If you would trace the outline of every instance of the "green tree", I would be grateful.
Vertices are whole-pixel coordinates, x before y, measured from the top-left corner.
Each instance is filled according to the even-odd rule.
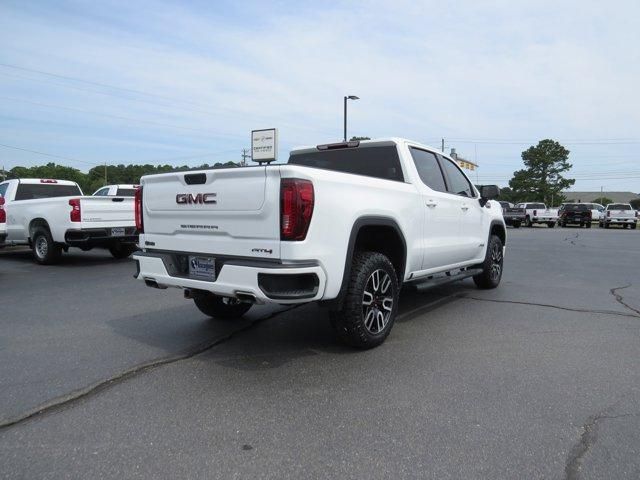
[[[640,210],[640,199],[634,199],[629,202],[634,209],[636,210]]]
[[[573,167],[568,161],[569,151],[556,141],[550,139],[540,140],[536,146],[531,146],[521,154],[525,168],[514,173],[509,185],[520,201],[541,201],[547,204],[558,204],[564,201],[564,197],[561,192],[574,184],[574,179],[565,178],[562,174]]]
[[[597,203],[605,206],[610,203],[613,203],[613,200],[607,197],[601,196],[603,197],[594,198],[596,199],[592,200],[592,203]]]

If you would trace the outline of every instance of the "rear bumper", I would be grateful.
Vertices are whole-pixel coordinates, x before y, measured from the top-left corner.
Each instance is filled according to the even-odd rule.
[[[135,277],[150,286],[158,288],[165,288],[169,287],[210,292],[217,295],[238,298],[253,298],[256,303],[296,304],[320,300],[323,296],[326,284],[326,275],[322,267],[315,263],[308,262],[296,264],[286,264],[247,259],[216,257],[216,280],[210,281],[190,277],[182,264],[186,253],[177,254],[170,252],[137,252],[133,257],[137,265],[137,271]]]
[[[613,218],[609,217],[604,219],[605,223],[614,224],[634,224],[638,221],[637,220],[636,218]]]
[[[70,246],[87,247],[109,247],[116,243],[127,244],[137,244],[138,240],[138,234],[135,227],[120,227],[124,229],[124,236],[112,236],[112,228],[73,229],[65,231],[65,243]]]

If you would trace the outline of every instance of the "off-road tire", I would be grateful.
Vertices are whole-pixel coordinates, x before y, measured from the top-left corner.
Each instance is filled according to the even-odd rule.
[[[331,323],[339,339],[343,342],[351,346],[362,349],[373,348],[383,343],[393,326],[398,310],[399,287],[397,275],[391,262],[385,255],[375,252],[357,252],[354,256],[346,293],[340,310],[329,312]],[[376,290],[374,277],[377,273],[378,287]],[[380,313],[383,317],[382,325],[378,322]],[[390,298],[392,302],[391,306],[387,305]]]
[[[118,243],[109,247],[109,251],[114,258],[119,259],[124,259],[129,257],[137,249],[135,245],[130,245]]]
[[[484,262],[479,266],[484,270],[480,274],[473,276],[473,280],[477,287],[481,289],[492,289],[497,287],[500,283],[503,271],[503,267],[504,251],[501,239],[496,235],[491,235],[489,241]]]
[[[47,227],[37,227],[33,234],[32,241],[32,248],[34,260],[39,264],[44,265],[51,265],[56,263],[60,260],[62,253],[62,247],[54,242],[50,232]]]
[[[242,303],[235,299],[216,295],[212,293],[202,293],[194,296],[194,303],[201,312],[210,317],[220,319],[236,319],[246,314],[253,305],[249,303]]]

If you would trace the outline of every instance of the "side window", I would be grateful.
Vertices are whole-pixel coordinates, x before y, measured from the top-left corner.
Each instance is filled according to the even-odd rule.
[[[437,191],[446,192],[447,190],[443,175],[435,154],[427,151],[418,149],[411,147],[410,149],[413,160],[419,175],[423,183],[432,189]]]
[[[6,196],[6,192],[8,188],[9,184],[7,183],[3,183],[5,184],[0,184],[0,196],[4,197]]]
[[[107,187],[99,190],[93,195],[95,196],[107,196],[109,191],[109,187]]]
[[[447,174],[450,184],[448,188],[449,193],[455,194],[468,197],[474,197],[474,191],[470,183],[460,169],[451,161],[443,157],[443,166]]]

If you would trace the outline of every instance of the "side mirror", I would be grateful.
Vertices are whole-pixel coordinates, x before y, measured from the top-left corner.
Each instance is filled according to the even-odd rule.
[[[487,200],[491,200],[497,198],[500,194],[500,188],[496,185],[484,185],[479,187],[479,191],[481,199]]]

